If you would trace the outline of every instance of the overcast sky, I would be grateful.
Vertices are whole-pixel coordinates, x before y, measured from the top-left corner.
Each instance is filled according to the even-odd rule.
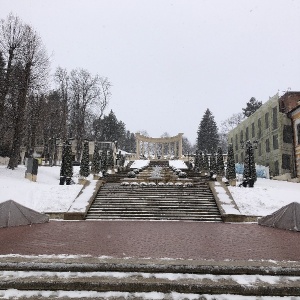
[[[173,136],[182,131],[191,142],[195,142],[198,126],[207,107],[211,110],[218,125],[233,114],[240,112],[252,96],[260,101],[265,102],[279,91],[292,90],[300,91],[300,1],[284,0],[173,0],[30,0],[0,0],[0,18],[6,18],[10,11],[19,16],[23,21],[32,25],[39,33],[51,58],[52,74],[58,66],[68,69],[83,68],[94,74],[109,78],[113,85],[111,101],[107,113],[112,109],[119,120],[123,121],[131,132],[146,130],[150,136],[157,137],[166,132]]]

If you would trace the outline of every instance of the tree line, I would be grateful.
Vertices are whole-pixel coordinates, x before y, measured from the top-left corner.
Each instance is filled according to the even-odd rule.
[[[41,38],[32,26],[23,22],[19,17],[11,13],[7,18],[0,21],[0,156],[6,156],[10,158],[8,168],[15,169],[19,163],[21,147],[25,147],[27,154],[38,145],[44,145],[44,156],[51,156],[50,152],[54,149],[53,145],[58,139],[65,141],[72,138],[77,140],[76,159],[80,159],[82,144],[85,139],[97,141],[118,141],[120,147],[126,151],[135,152],[135,139],[134,134],[127,130],[125,124],[117,118],[112,110],[106,117],[104,112],[108,105],[111,94],[111,83],[108,78],[97,75],[92,75],[88,70],[81,68],[75,69],[68,72],[65,68],[57,67],[54,76],[55,89],[49,90],[50,76],[50,61]]]

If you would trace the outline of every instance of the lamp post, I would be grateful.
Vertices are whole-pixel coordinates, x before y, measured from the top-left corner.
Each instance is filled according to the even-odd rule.
[[[249,187],[253,187],[256,180],[256,171],[254,157],[254,149],[257,149],[258,143],[257,139],[252,142],[250,140],[244,141],[243,140],[239,143],[241,143],[241,148],[243,149],[245,148],[244,170],[243,175],[244,179],[243,184],[246,187],[249,183]]]

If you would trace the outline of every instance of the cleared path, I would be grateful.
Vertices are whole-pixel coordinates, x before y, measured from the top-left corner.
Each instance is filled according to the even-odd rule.
[[[144,221],[51,221],[51,223],[0,229],[0,255],[14,254],[27,255],[58,254],[104,256],[119,258],[129,257],[134,258],[162,258],[208,260],[265,260],[288,261],[300,261],[300,233],[264,227],[256,224],[237,224],[196,222]]]

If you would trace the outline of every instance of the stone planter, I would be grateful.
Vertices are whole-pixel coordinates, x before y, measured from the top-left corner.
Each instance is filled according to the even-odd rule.
[[[66,185],[70,185],[71,183],[71,177],[66,177]]]
[[[61,176],[60,179],[60,183],[58,184],[63,185],[64,185],[66,180],[67,179],[63,176]]]
[[[236,179],[230,179],[229,182],[230,186],[236,186]]]

